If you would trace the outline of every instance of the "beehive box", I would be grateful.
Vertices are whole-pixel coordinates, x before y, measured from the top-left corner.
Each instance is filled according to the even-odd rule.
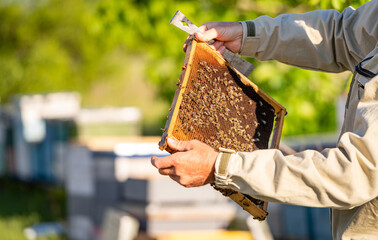
[[[285,114],[286,110],[247,78],[235,69],[217,52],[212,49],[207,43],[203,43],[193,40],[188,47],[177,88],[159,146],[163,150],[173,153],[167,144],[166,139],[171,138],[179,140],[191,140],[196,139],[206,143],[216,149],[221,147],[238,151],[250,152],[255,150],[268,148],[270,142],[270,148],[278,148]],[[264,220],[267,215],[267,203],[230,189],[215,188],[236,202],[257,219]]]

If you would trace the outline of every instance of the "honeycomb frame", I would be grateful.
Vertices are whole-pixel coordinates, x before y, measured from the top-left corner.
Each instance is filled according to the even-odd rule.
[[[204,142],[216,149],[220,147],[231,149],[237,151],[253,151],[257,149],[278,148],[282,130],[286,109],[277,102],[246,77],[234,68],[217,52],[206,43],[199,42],[193,39],[188,46],[184,62],[167,120],[159,146],[159,149],[174,153],[168,146],[166,140],[172,138],[179,140],[189,140],[196,139]],[[233,200],[256,219],[264,220],[268,214],[267,209],[268,202],[258,200],[244,194],[231,189],[222,189],[214,186],[214,188]]]

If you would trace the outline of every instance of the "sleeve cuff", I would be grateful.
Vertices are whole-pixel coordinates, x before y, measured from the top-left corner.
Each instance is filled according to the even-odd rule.
[[[220,153],[217,158],[216,160],[215,167],[215,184],[217,187],[224,188],[230,188],[230,185],[234,187],[234,188],[238,188],[239,187],[232,183],[232,180],[230,174],[229,174],[227,169],[228,169],[229,162],[234,158],[236,154],[234,150],[232,150],[220,148]]]
[[[242,43],[239,54],[241,55],[253,57],[256,55],[257,50],[258,46],[259,46],[260,38],[256,36],[256,29],[255,22],[253,21],[241,21],[243,32],[243,36]]]
[[[242,44],[240,50],[239,54],[241,52],[243,48],[245,43],[245,39],[247,38],[247,31],[248,33],[246,21],[242,21],[240,22],[242,26],[243,35],[242,40]]]

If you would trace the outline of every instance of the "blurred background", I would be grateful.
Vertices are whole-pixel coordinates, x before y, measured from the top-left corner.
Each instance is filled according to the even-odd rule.
[[[0,240],[37,239],[131,239],[138,234],[138,239],[189,239],[199,238],[197,230],[211,230],[205,239],[250,239],[254,223],[237,207],[211,189],[203,188],[187,190],[156,174],[149,162],[150,155],[167,155],[158,150],[158,143],[174,93],[184,57],[182,46],[187,34],[168,23],[176,11],[180,10],[197,25],[210,21],[233,21],[250,20],[262,15],[276,16],[285,13],[303,13],[311,10],[335,8],[340,11],[350,5],[358,7],[367,0],[280,0],[206,0],[202,1],[114,0],[0,0]],[[334,145],[342,118],[345,99],[351,77],[350,73],[332,74],[299,69],[272,61],[263,62],[245,58],[256,66],[249,78],[287,109],[283,133],[283,142],[287,149],[297,151],[306,148],[320,149]],[[269,231],[275,239],[330,239],[328,210],[270,204]],[[180,235],[177,230],[186,231]],[[220,230],[239,230],[231,232]]]

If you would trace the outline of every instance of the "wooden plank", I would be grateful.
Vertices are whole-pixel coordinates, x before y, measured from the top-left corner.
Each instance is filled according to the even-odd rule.
[[[177,118],[179,108],[175,106],[180,106],[182,99],[182,95],[185,89],[188,79],[189,75],[185,73],[188,66],[190,67],[193,60],[194,51],[191,51],[192,47],[192,44],[188,44],[188,45],[183,65],[181,74],[177,84],[177,86],[173,100],[171,105],[169,114],[168,115],[166,124],[164,129],[162,138],[159,144],[159,148],[162,150],[168,149],[167,148],[166,138],[171,137],[173,136],[169,135],[173,130],[174,126],[171,122],[174,123]]]

